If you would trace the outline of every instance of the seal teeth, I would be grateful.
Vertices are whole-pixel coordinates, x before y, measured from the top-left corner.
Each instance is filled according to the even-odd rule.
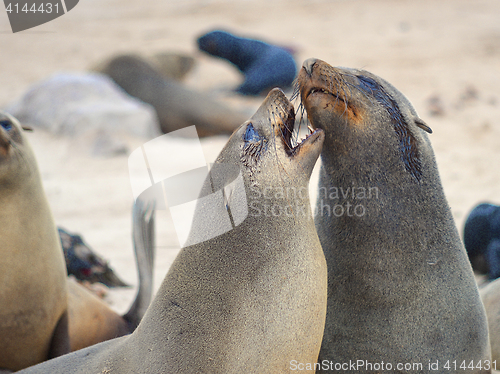
[[[295,114],[292,106],[292,109],[288,112],[286,117],[282,122],[281,130],[282,136],[287,152],[289,152],[293,150],[292,141],[292,135],[294,130],[295,120]]]
[[[315,93],[320,92],[326,94],[330,93],[326,90],[322,88],[312,88],[309,92],[308,96]]]

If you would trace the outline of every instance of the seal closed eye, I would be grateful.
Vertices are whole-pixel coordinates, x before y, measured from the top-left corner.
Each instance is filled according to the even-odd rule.
[[[316,206],[315,225],[326,257],[328,269],[328,301],[325,331],[318,362],[363,362],[363,366],[356,369],[369,373],[402,372],[405,367],[396,367],[396,363],[421,363],[411,369],[416,372],[427,372],[432,369],[428,365],[449,356],[458,362],[491,362],[486,319],[473,274],[442,188],[433,151],[426,133],[431,130],[419,117],[406,97],[386,81],[367,71],[334,67],[318,59],[305,60],[298,77],[297,90],[312,127],[324,129],[326,138],[321,156],[322,161]],[[488,367],[476,365],[467,372],[481,373],[490,372]],[[332,372],[328,365],[317,372]],[[393,365],[381,367],[381,362]],[[343,367],[339,372],[351,372]],[[366,362],[380,365],[365,366]]]

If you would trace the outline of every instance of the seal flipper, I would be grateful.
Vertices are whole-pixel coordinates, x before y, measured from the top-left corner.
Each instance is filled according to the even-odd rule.
[[[135,203],[133,209],[133,238],[139,281],[138,291],[135,299],[129,310],[123,317],[128,324],[131,331],[135,330],[145,313],[152,299],[153,275],[154,260],[155,254],[155,203],[142,201],[139,197]]]
[[[47,359],[51,359],[68,353],[71,351],[70,346],[69,328],[68,317],[68,311],[66,310],[61,317],[58,322],[54,330],[49,349]]]

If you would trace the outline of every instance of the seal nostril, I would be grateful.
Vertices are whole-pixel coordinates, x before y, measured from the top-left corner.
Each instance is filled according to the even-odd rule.
[[[313,71],[314,65],[316,64],[317,60],[316,58],[310,58],[306,60],[305,60],[303,64],[303,67],[306,72],[309,76],[311,76]]]

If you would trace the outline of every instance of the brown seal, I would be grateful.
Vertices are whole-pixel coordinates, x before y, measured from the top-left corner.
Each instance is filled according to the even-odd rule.
[[[57,230],[42,186],[37,164],[31,148],[22,133],[22,128],[16,119],[4,112],[0,112],[0,236],[2,240],[0,270],[0,368],[11,370],[18,370],[57,356],[69,352],[68,324],[66,290],[66,268]]]
[[[437,368],[442,372],[453,369],[453,364],[466,362],[467,372],[490,372],[491,366],[486,317],[470,265],[444,194],[432,148],[426,133],[431,130],[419,117],[408,100],[388,82],[364,70],[335,68],[320,60],[310,59],[305,61],[298,77],[298,90],[312,127],[324,129],[326,138],[321,156],[322,163],[316,209],[315,223],[328,265],[328,305],[325,332],[319,359],[323,371],[405,372],[410,371],[428,372]]]
[[[294,115],[293,107],[280,90],[273,90],[253,117],[235,131],[218,157],[203,187],[188,242],[194,243],[182,249],[169,270],[154,300],[137,329],[129,336],[102,343],[28,369],[24,373],[171,373],[206,372],[242,373],[289,373],[294,365],[315,362],[321,345],[326,309],[326,265],[310,210],[307,186],[314,165],[320,152],[324,136],[322,130],[316,130],[294,148],[291,143]],[[229,231],[220,230],[224,223],[229,221]]]
[[[0,220],[0,236],[2,240],[2,260],[0,266],[0,369],[19,370],[65,353],[91,345],[132,332],[138,324],[151,300],[152,284],[153,241],[144,242],[142,237],[134,233],[134,243],[139,275],[139,291],[133,304],[127,314],[120,316],[78,284],[67,281],[66,267],[58,233],[44,193],[35,157],[17,120],[8,114],[0,112],[0,197],[1,201]],[[141,232],[144,225],[148,226],[138,204],[134,208],[134,232]]]
[[[160,124],[162,133],[168,133],[188,126],[195,125],[199,136],[205,136],[221,134],[230,134],[243,122],[248,118],[245,114],[232,109],[213,99],[209,95],[189,89],[176,81],[163,77],[153,66],[139,56],[131,55],[120,55],[102,64],[96,70],[109,76],[130,95],[135,97],[151,105],[155,108]]]

